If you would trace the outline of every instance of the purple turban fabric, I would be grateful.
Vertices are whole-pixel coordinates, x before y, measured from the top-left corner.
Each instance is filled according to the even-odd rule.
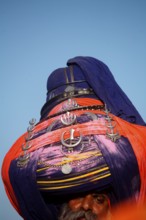
[[[106,103],[107,107],[113,114],[122,118],[127,121],[141,125],[145,125],[144,121],[125,93],[124,93],[115,80],[111,72],[107,66],[101,61],[91,57],[78,56],[67,61],[66,76],[64,73],[65,68],[61,68],[56,70],[49,76],[47,84],[47,92],[48,90],[47,101],[43,107],[41,113],[41,118],[44,118],[51,109],[53,107],[61,101],[63,100],[59,98],[53,102],[50,100],[49,102],[49,96],[52,91],[58,92],[59,93],[63,92],[68,85],[73,85],[76,87],[92,88],[94,92],[94,96],[89,94],[88,97],[94,97],[95,99],[99,99]],[[70,72],[70,65],[73,69],[74,79],[72,79]]]

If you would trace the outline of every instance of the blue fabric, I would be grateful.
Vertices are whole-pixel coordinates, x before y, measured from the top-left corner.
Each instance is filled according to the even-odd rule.
[[[17,165],[17,160],[12,161],[11,164],[9,171],[10,180],[17,199],[22,215],[25,220],[57,220],[57,207],[53,204],[49,204],[49,208],[48,208],[43,199],[38,189],[36,182],[36,170],[39,153],[40,153],[41,149],[40,149],[31,155],[31,159],[28,164],[25,168],[18,168]]]
[[[139,173],[138,164],[131,145],[127,138],[123,137],[120,138],[115,144],[115,148],[111,149],[110,144],[111,143],[107,141],[105,145],[104,140],[106,140],[106,137],[99,134],[96,140],[99,147],[99,148],[106,159],[106,161],[110,169],[112,176],[112,184],[111,182],[112,189],[109,194],[109,197],[112,205],[120,202],[130,198],[136,198],[139,193],[140,187],[140,180]],[[111,150],[114,149],[114,151]]]
[[[75,81],[80,83],[76,83],[76,86],[79,87],[89,87],[89,86],[86,81],[81,83],[79,81],[84,81],[85,79],[84,75],[80,68],[78,66],[74,65],[73,67],[74,79],[72,82],[71,77],[71,69],[69,67],[60,68],[59,68],[52,72],[50,76],[48,77],[47,84],[47,89],[48,93],[55,89],[55,88],[60,89],[58,88],[64,85],[63,89],[62,93],[68,84]],[[66,68],[66,75],[65,72],[65,68]],[[67,78],[69,80],[66,80],[66,76]],[[48,97],[47,95],[47,99],[48,101]],[[82,85],[83,83],[83,86]]]
[[[65,89],[71,81],[70,72],[70,66],[73,66],[74,78],[75,83],[73,84],[77,87],[86,88],[93,88],[95,95],[87,95],[93,98],[102,100],[107,106],[113,114],[122,118],[127,121],[141,125],[145,125],[144,121],[125,93],[124,93],[115,80],[111,72],[107,66],[101,61],[91,57],[85,57],[79,56],[68,60],[66,69],[66,73],[69,81],[69,83],[67,83],[64,72],[65,68],[60,68],[52,72],[48,79],[47,84],[47,89],[48,93],[46,102],[42,109],[41,114],[41,118],[44,118],[51,109],[57,104],[63,100],[56,99],[53,103],[49,100],[49,96],[53,89],[54,91],[59,93],[63,93]],[[85,82],[79,83],[75,82],[81,80],[85,80]],[[88,96],[83,96],[86,97]]]
[[[81,69],[84,75],[85,79],[93,89],[94,91],[104,103],[106,103],[107,107],[110,109],[113,114],[121,116],[124,119],[131,122],[132,122],[134,119],[136,124],[145,125],[145,123],[138,112],[129,99],[119,86],[115,80],[111,72],[107,66],[102,62],[94,58],[90,57],[83,57],[79,56],[72,59],[68,60],[67,64],[70,65],[78,65]]]
[[[83,73],[81,69],[77,65],[73,65],[74,82],[71,81],[71,76],[70,69],[69,67],[56,69],[56,70],[52,72],[48,78],[47,83],[47,95],[46,102],[41,111],[41,119],[45,117],[53,107],[60,103],[60,102],[66,100],[64,99],[58,98],[52,101],[51,98],[52,97],[58,94],[63,94],[66,89],[72,86],[73,87],[77,89],[82,88],[90,88],[89,84],[85,80],[84,74]],[[99,98],[95,95],[88,95],[88,97],[97,99]],[[66,75],[68,79],[68,83],[66,80],[65,75],[65,68],[66,70]],[[83,95],[80,97],[87,97],[87,95]]]

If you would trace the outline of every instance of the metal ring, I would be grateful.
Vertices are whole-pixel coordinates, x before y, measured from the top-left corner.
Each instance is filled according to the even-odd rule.
[[[25,146],[22,146],[22,150],[24,151],[30,149],[32,145],[28,143],[27,142]]]
[[[63,145],[69,148],[73,148],[80,144],[80,143],[82,140],[82,136],[80,132],[81,131],[78,131],[80,135],[79,140],[78,139],[76,143],[73,143],[74,137],[74,131],[76,130],[72,129],[70,131],[70,138],[65,140],[64,139],[64,135],[66,132],[66,131],[62,133],[61,137],[61,141],[62,145]],[[68,140],[70,140],[70,144],[66,143],[67,142],[64,142]]]

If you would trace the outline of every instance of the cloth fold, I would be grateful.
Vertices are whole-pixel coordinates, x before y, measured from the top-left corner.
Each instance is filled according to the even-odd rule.
[[[77,65],[81,70],[84,76],[84,79],[88,82],[89,86],[93,89],[95,93],[107,106],[114,115],[119,116],[119,115],[124,119],[130,122],[133,122],[137,124],[144,125],[146,124],[132,103],[127,96],[119,86],[115,80],[110,70],[107,65],[106,65],[102,62],[101,61],[91,57],[83,57],[79,56],[68,60],[67,64],[68,66],[73,65]],[[122,110],[123,114],[120,114]]]
[[[29,132],[24,133],[13,145],[5,156],[2,167],[2,176],[6,192],[12,204],[18,213],[26,220],[57,220],[58,211],[62,202],[66,195],[74,194],[74,188],[78,192],[92,190],[98,191],[108,189],[108,195],[112,204],[120,202],[127,199],[135,199],[138,204],[144,203],[146,196],[146,165],[145,161],[146,155],[146,127],[144,121],[130,100],[118,85],[109,69],[103,62],[91,57],[79,57],[71,58],[67,63],[68,67],[57,69],[49,76],[47,84],[47,97],[46,102],[41,111],[41,119],[37,125],[33,128],[34,136],[28,140],[26,138]],[[74,88],[77,92],[86,89],[92,89],[94,94],[81,94],[73,100],[80,106],[97,105],[106,105],[110,111],[108,120],[116,123],[116,127],[120,135],[117,140],[108,139],[107,134],[106,120],[105,118],[106,112],[102,110],[88,109],[91,114],[88,118],[87,110],[68,111],[72,114],[77,113],[75,122],[67,125],[61,122],[61,114],[55,115],[64,106],[64,101],[67,101],[68,97],[60,96],[66,92],[72,97],[74,93]],[[73,150],[81,160],[79,161],[82,166],[77,167],[77,163],[72,158],[68,156],[70,149],[65,147],[71,144],[67,141],[77,140],[80,132],[84,132],[81,139],[83,141],[89,136],[94,137],[95,143],[91,142],[83,147],[82,142]],[[30,157],[25,166],[18,166],[19,156],[28,153]],[[82,159],[88,151],[91,154],[94,147],[99,148],[100,156],[95,154],[94,157],[89,157],[85,160]],[[69,166],[72,170],[67,174],[61,170],[64,161],[64,157],[67,157]],[[45,159],[50,164],[52,164],[51,168],[46,168],[38,164],[40,159]],[[107,171],[101,169],[102,179],[97,169],[101,164]],[[26,143],[32,143],[28,149],[23,148]],[[89,182],[85,180],[86,174],[86,169],[89,176]],[[66,185],[72,181],[74,185],[70,184],[69,187],[64,185],[63,178],[65,181]],[[90,116],[94,114],[94,121]],[[100,164],[97,160],[101,157]],[[59,197],[59,203],[56,202]],[[48,126],[52,127],[47,130]],[[59,94],[59,99],[53,97],[58,97]],[[49,116],[54,114],[54,117]],[[49,184],[49,191],[47,188]],[[67,145],[63,144],[67,142]]]

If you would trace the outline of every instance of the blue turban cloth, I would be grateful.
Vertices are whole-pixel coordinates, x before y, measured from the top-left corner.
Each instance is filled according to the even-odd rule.
[[[49,102],[49,96],[51,92],[56,90],[61,92],[66,89],[67,84],[75,84],[77,87],[92,88],[94,92],[96,100],[98,98],[104,102],[113,114],[122,118],[125,120],[141,125],[145,125],[144,121],[136,109],[127,96],[122,90],[117,83],[108,67],[101,61],[91,57],[84,57],[80,56],[68,60],[67,65],[68,65],[67,72],[71,71],[68,67],[73,66],[74,78],[74,82],[69,79],[67,83],[64,73],[64,68],[57,69],[49,76],[47,84],[48,95],[47,96],[47,101],[42,109],[41,114],[42,118],[46,116],[44,115],[54,106],[59,103],[63,99],[58,99],[53,102]],[[91,94],[90,97],[94,97]]]
[[[16,141],[6,156],[3,163],[2,174],[7,193],[12,203],[22,217],[26,220],[57,220],[59,211],[62,204],[72,198],[93,191],[102,192],[106,192],[111,202],[111,206],[117,204],[130,198],[138,198],[142,187],[142,193],[145,194],[145,188],[139,171],[143,169],[143,179],[145,179],[146,168],[142,158],[146,140],[145,138],[146,130],[145,123],[133,105],[125,94],[117,84],[108,67],[103,63],[95,58],[87,57],[75,57],[67,62],[68,67],[56,69],[49,77],[47,83],[47,100],[41,111],[41,118],[38,124],[36,124],[32,131],[33,134],[26,138],[30,131],[30,129]],[[106,133],[106,114],[101,112],[88,114],[88,108],[82,109],[84,111],[77,115],[75,124],[69,126],[64,125],[60,119],[61,114],[59,108],[65,107],[70,99],[79,101],[86,100],[96,103],[98,101],[105,104],[110,111],[119,129],[119,137],[115,142],[107,138]],[[61,137],[66,133],[67,129],[73,132],[77,130],[79,134],[83,131],[82,140],[73,150],[73,153],[68,151],[64,146]],[[65,173],[63,169],[64,163],[68,163],[69,173]],[[26,157],[29,156],[26,165],[22,152]],[[57,108],[55,115],[50,114]],[[24,165],[20,165],[20,157]],[[139,152],[135,151],[140,147]],[[77,137],[73,140],[78,141]],[[66,157],[68,161],[65,162]],[[102,108],[102,105],[98,107]]]

